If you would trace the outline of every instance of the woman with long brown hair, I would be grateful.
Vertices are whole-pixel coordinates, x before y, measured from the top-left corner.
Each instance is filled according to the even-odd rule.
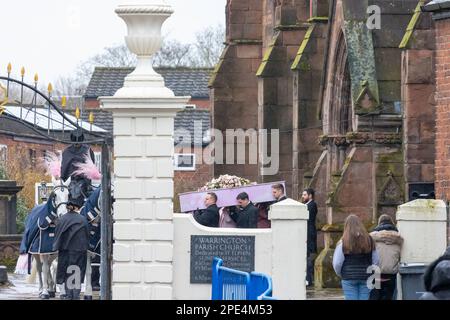
[[[345,222],[342,240],[337,244],[333,259],[333,266],[337,275],[341,277],[345,298],[347,300],[369,300],[370,289],[367,281],[372,273],[367,271],[371,265],[378,265],[379,258],[375,248],[374,242],[359,218],[355,215],[349,215]]]

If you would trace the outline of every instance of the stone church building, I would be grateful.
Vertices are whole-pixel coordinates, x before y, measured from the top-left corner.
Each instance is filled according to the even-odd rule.
[[[316,190],[318,206],[319,254],[316,260],[316,285],[331,287],[337,282],[331,267],[333,248],[342,231],[345,218],[351,213],[359,215],[367,226],[371,227],[382,213],[394,216],[398,205],[417,197],[434,195],[435,127],[434,23],[429,12],[422,12],[421,7],[429,1],[420,0],[228,0],[226,8],[227,24],[226,47],[210,81],[212,96],[212,127],[220,130],[233,129],[278,129],[280,138],[279,151],[280,166],[277,175],[264,175],[264,164],[243,165],[215,164],[215,176],[228,173],[240,175],[258,182],[286,181],[288,196],[298,200],[304,188],[311,187]]]

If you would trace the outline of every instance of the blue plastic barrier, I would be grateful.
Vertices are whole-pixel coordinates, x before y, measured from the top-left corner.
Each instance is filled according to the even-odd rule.
[[[272,280],[269,276],[259,273],[254,272],[250,273],[240,271],[228,268],[222,266],[223,260],[217,257],[213,259],[212,270],[212,300],[275,300],[272,296]]]

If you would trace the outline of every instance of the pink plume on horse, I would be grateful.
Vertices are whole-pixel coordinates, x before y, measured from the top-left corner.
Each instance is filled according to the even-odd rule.
[[[83,163],[75,163],[74,166],[78,169],[72,174],[82,176],[91,180],[100,180],[102,176],[97,167],[94,163],[90,157],[90,156],[86,155],[84,158],[85,162]]]
[[[61,160],[59,156],[54,153],[48,151],[43,160],[43,164],[47,174],[52,176],[58,179],[61,175]]]

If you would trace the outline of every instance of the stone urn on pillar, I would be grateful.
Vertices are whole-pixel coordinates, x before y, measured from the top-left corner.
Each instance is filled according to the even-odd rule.
[[[125,21],[128,29],[128,34],[124,39],[130,51],[137,55],[138,63],[135,71],[126,77],[124,87],[115,94],[116,97],[142,96],[161,97],[173,97],[174,93],[165,86],[163,77],[154,71],[152,64],[152,56],[161,49],[162,42],[161,29],[164,22],[172,15],[173,11],[172,7],[163,0],[147,0],[143,4],[139,4],[135,0],[131,4],[121,5],[116,9],[116,13]]]
[[[128,48],[139,57],[136,70],[126,77],[123,88],[119,89],[113,97],[99,97],[102,109],[112,111],[114,122],[114,199],[114,220],[113,235],[114,239],[112,273],[112,300],[156,300],[173,298],[173,203],[174,187],[173,183],[174,131],[174,120],[176,113],[184,108],[191,97],[176,97],[172,91],[165,86],[164,79],[152,68],[152,55],[160,49],[162,40],[161,33],[162,24],[173,13],[173,9],[163,0],[148,0],[142,4],[132,0],[129,4],[119,6],[115,11],[125,22],[128,28],[128,33],[125,39]]]

